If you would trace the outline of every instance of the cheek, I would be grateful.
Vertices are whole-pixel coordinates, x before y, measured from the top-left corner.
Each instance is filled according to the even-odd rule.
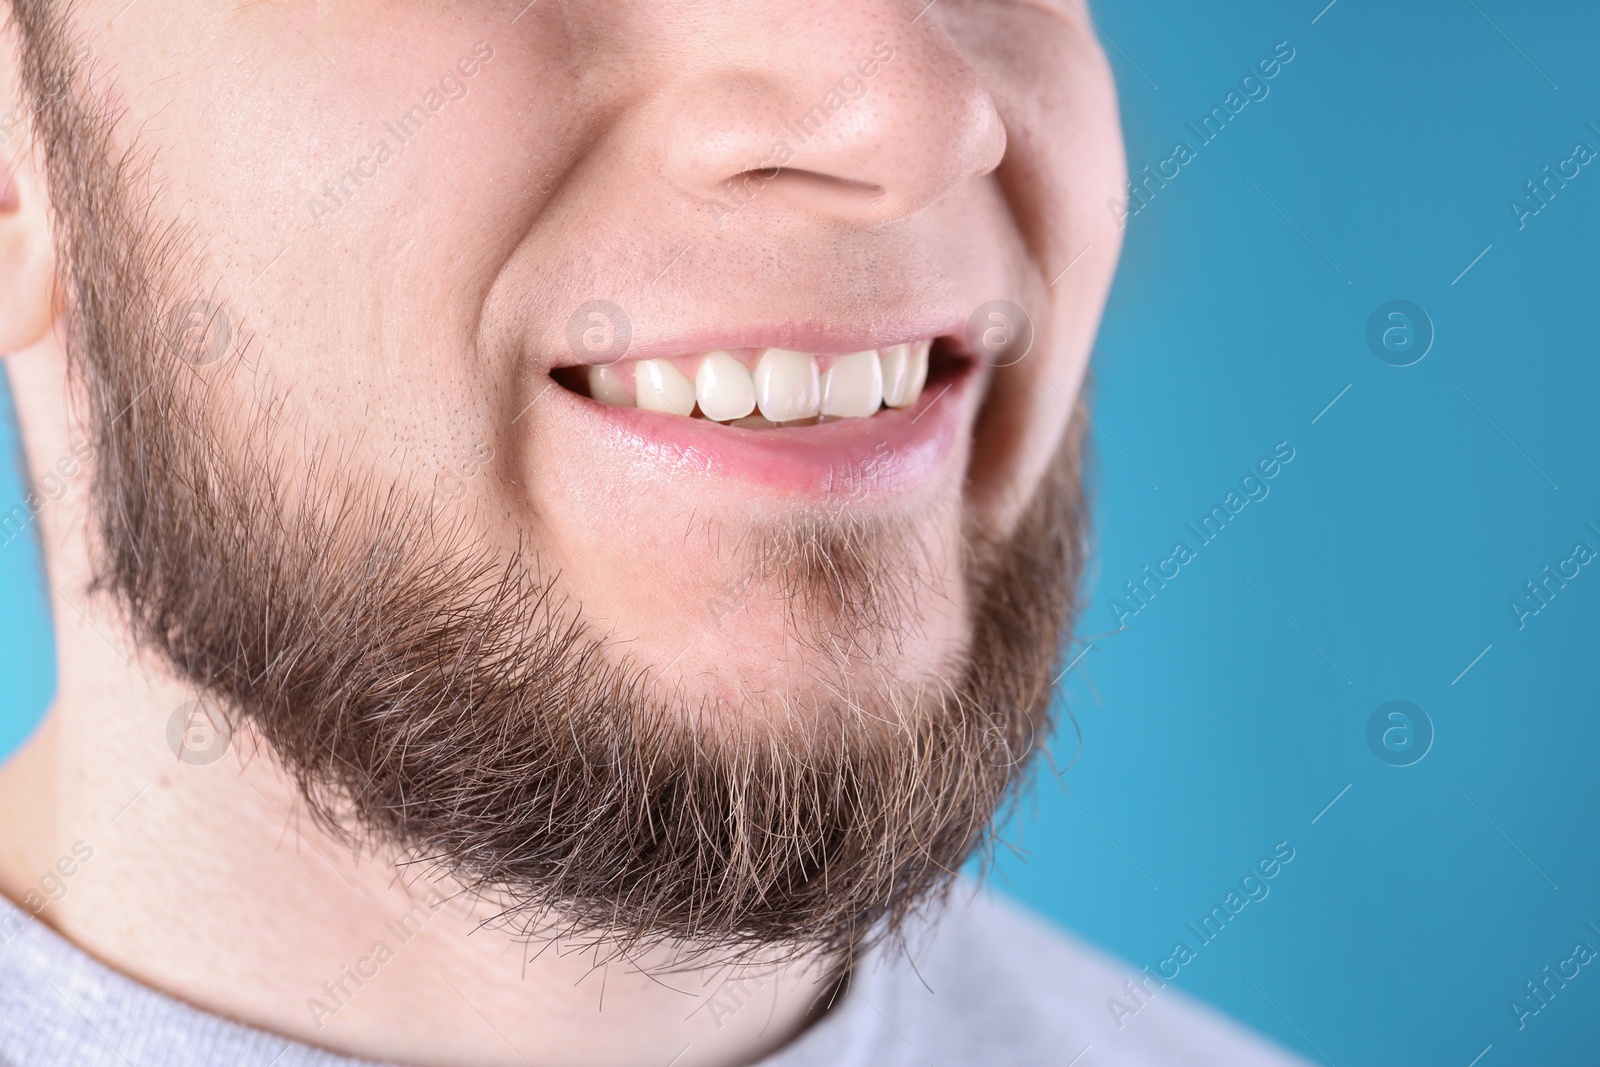
[[[1021,301],[1033,318],[1037,338],[1033,355],[997,373],[991,399],[991,413],[975,453],[973,505],[980,518],[999,534],[1010,529],[1037,488],[1073,413],[1121,246],[1122,232],[1109,203],[1123,193],[1126,175],[1114,84],[1099,44],[1075,16],[1055,18],[1019,5],[1000,18],[992,5],[980,11],[951,8],[944,17],[951,33],[994,96],[1008,134],[1007,154],[995,178],[1025,243],[1027,288]]]
[[[129,109],[117,140],[152,162],[158,216],[180,220],[194,233],[203,275],[178,280],[176,289],[219,297],[255,341],[259,360],[225,369],[236,378],[216,402],[236,408],[219,416],[236,425],[262,395],[308,398],[297,413],[316,438],[361,441],[374,457],[407,454],[411,465],[436,470],[489,436],[482,363],[473,366],[475,317],[496,268],[542,204],[526,176],[560,171],[570,140],[557,128],[563,109],[526,103],[557,98],[547,80],[565,74],[557,58],[528,50],[548,46],[549,35],[523,34],[514,42],[501,25],[392,5],[377,25],[359,25],[343,5],[298,4],[296,10],[258,0],[236,10],[175,4],[129,7],[99,51]],[[153,36],[173,43],[164,48],[128,47]],[[475,56],[474,44],[494,41],[491,59]],[[457,73],[469,57],[475,73],[468,79]]]

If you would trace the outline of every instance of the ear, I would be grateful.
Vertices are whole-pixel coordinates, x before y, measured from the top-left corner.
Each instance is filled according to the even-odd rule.
[[[49,223],[50,213],[38,156],[22,104],[18,82],[14,33],[0,34],[0,354],[14,353],[30,347],[50,330],[56,313],[56,256]]]

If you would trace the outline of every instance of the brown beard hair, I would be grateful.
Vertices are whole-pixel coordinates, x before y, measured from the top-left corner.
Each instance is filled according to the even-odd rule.
[[[138,155],[115,148],[116,108],[74,57],[69,9],[58,0],[12,0],[33,130],[51,188],[72,390],[94,441],[92,587],[118,607],[139,642],[237,718],[291,774],[317,824],[346,843],[422,864],[496,903],[499,917],[525,934],[580,933],[630,947],[670,942],[732,958],[743,953],[844,954],[901,931],[910,916],[944,898],[964,861],[991,848],[995,814],[1013,800],[1050,728],[1049,710],[1082,557],[1081,423],[1076,419],[1016,529],[1001,543],[964,531],[964,577],[973,633],[970,650],[944,683],[837,695],[832,707],[763,726],[718,708],[677,706],[656,694],[645,667],[615,657],[524,551],[494,552],[463,522],[445,523],[406,489],[351,474],[321,452],[287,465],[270,404],[259,404],[242,430],[223,434],[202,402],[210,381],[179,359],[162,325],[194,262],[192,234],[159,223]],[[790,603],[819,605],[853,645],[865,628],[907,624],[881,566],[883,531],[821,523],[769,537],[761,566],[791,577]],[[254,355],[240,336],[225,367]]]

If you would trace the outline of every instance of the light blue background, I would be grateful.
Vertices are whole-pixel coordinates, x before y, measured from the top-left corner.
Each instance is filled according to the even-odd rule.
[[[1296,58],[1128,224],[1126,253],[1097,350],[1098,554],[1066,695],[1084,735],[1081,755],[1063,777],[1045,777],[1010,838],[1028,857],[1004,856],[996,882],[1137,964],[1158,962],[1263,854],[1287,840],[1297,855],[1175,981],[1311,1057],[1336,1065],[1600,1063],[1600,966],[1588,966],[1519,1031],[1508,1001],[1582,939],[1600,950],[1600,868],[1597,858],[1600,567],[1587,567],[1520,631],[1507,602],[1582,539],[1598,550],[1600,355],[1600,161],[1585,168],[1520,230],[1506,202],[1583,140],[1599,150],[1600,16],[1590,4],[1487,0],[1192,3],[1103,0],[1096,11],[1122,94],[1131,169],[1155,164],[1281,40]],[[21,738],[49,699],[51,655],[33,545],[20,540],[0,550],[1,752]],[[1280,440],[1296,458],[1119,633],[1107,603],[1146,564],[1154,564]],[[1364,340],[1370,312],[1396,297],[1422,305],[1437,331],[1427,358],[1405,369],[1381,363]],[[1379,761],[1365,739],[1372,710],[1397,697],[1420,704],[1438,735],[1425,759],[1402,769]],[[0,513],[21,495],[9,468],[0,479]],[[1056,758],[1073,756],[1069,729]]]

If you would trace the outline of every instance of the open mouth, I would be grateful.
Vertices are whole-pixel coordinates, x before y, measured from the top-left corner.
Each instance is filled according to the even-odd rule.
[[[782,348],[730,348],[688,355],[559,368],[551,373],[559,385],[606,405],[634,408],[751,429],[772,429],[820,424],[843,419],[869,419],[883,412],[914,408],[930,386],[938,387],[960,368],[961,358],[931,337],[844,354],[805,352]]]
[[[953,336],[923,337],[871,349],[828,353],[776,347],[734,347],[597,364],[574,364],[549,371],[565,399],[552,410],[569,421],[564,432],[591,441],[590,454],[623,457],[654,472],[648,478],[673,477],[684,491],[690,474],[721,483],[755,484],[816,500],[887,498],[923,483],[941,468],[973,414],[984,368]]]

